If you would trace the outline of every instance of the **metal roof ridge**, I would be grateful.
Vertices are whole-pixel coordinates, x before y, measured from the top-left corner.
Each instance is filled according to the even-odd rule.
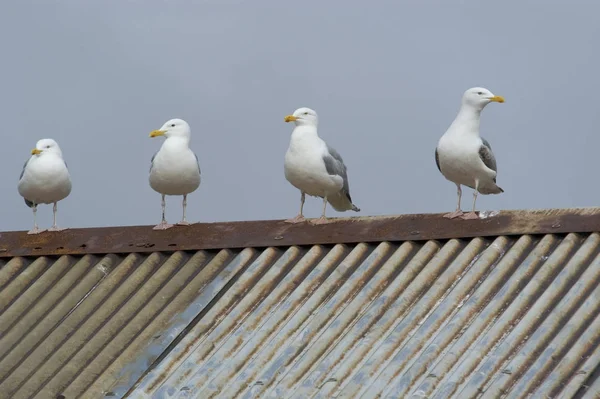
[[[600,207],[554,209],[483,211],[479,220],[445,219],[442,214],[414,214],[331,218],[331,223],[322,225],[312,225],[310,221],[294,224],[279,220],[198,223],[188,226],[176,226],[168,230],[156,231],[150,226],[129,226],[90,228],[75,228],[57,232],[46,232],[36,235],[29,235],[24,231],[0,232],[0,257],[127,253],[172,252],[182,250],[208,250],[212,249],[330,244],[391,241],[412,241],[509,235],[566,233],[587,233],[600,231]]]

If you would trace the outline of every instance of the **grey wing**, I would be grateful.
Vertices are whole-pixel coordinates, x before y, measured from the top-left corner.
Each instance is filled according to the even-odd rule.
[[[435,150],[435,159],[438,170],[441,172],[440,164],[439,161],[439,157],[437,147]]]
[[[21,180],[23,176],[27,165],[29,161],[29,160],[30,159],[26,160],[23,166],[21,173],[19,177],[19,181]]]
[[[198,156],[194,153],[195,156],[197,161],[198,169],[199,174],[201,174],[201,170],[200,168]]]
[[[29,161],[29,158],[24,164],[19,178],[19,182],[21,180],[24,174],[24,172]],[[25,198],[24,197],[24,201],[27,206],[31,208],[32,207],[34,206],[34,203]]]
[[[495,157],[492,151],[491,146],[488,141],[482,138],[483,143],[479,150],[479,154],[481,159],[488,168],[496,172],[497,172],[497,166]]]
[[[151,160],[151,164],[149,170],[149,172],[151,172],[153,167],[153,162],[158,152],[158,151],[152,156]]]
[[[340,154],[334,149],[328,146],[327,145],[328,154],[324,155],[323,158],[327,172],[331,175],[337,175],[343,177],[343,190],[348,198],[349,201],[352,202],[350,194],[349,184],[347,174],[347,169]]]

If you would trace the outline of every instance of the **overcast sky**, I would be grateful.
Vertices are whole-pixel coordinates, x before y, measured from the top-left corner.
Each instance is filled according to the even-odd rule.
[[[5,141],[0,148],[3,186],[0,230],[30,230],[33,217],[16,190],[19,173],[38,138],[55,138],[62,148],[73,182],[72,194],[59,204],[59,224],[68,227],[156,224],[160,221],[160,197],[148,184],[149,161],[164,139],[150,139],[147,134],[175,116],[191,123],[193,149],[201,160],[202,186],[187,199],[190,221],[227,221],[289,218],[297,215],[300,193],[284,179],[283,162],[292,128],[282,117],[305,105],[316,110],[320,116],[319,135],[340,152],[348,166],[352,199],[363,211],[345,216],[445,212],[455,209],[455,186],[444,179],[435,166],[434,147],[457,113],[463,91],[472,86],[484,86],[507,100],[504,104],[491,103],[482,114],[482,135],[490,141],[499,164],[498,184],[506,191],[501,195],[479,196],[479,210],[599,206],[598,149],[600,142],[600,53],[598,49],[600,5],[592,1],[340,1],[306,0],[201,1],[6,1],[0,14],[2,95],[0,99]],[[167,206],[168,220],[175,223],[181,217],[181,197],[170,197]],[[307,198],[305,216],[320,216],[320,199]],[[43,228],[51,224],[52,206],[40,206],[39,220]],[[462,208],[470,207],[471,189],[465,189]],[[329,216],[342,216],[329,207]]]

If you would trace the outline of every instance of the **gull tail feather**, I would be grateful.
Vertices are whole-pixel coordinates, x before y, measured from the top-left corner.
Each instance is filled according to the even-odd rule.
[[[351,210],[356,212],[360,212],[360,208],[353,204],[350,195],[342,192],[339,193],[327,199],[329,203],[336,211],[341,212]]]
[[[478,191],[482,194],[486,195],[491,194],[499,194],[505,192],[502,188],[495,184],[491,185],[489,185],[481,187],[480,187]]]
[[[33,202],[26,199],[24,199],[25,203],[28,207],[33,208],[34,204]]]

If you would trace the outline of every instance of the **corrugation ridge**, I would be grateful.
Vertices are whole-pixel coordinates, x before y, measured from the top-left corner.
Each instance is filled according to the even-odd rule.
[[[13,280],[9,286],[0,292],[0,309],[2,313],[0,315],[0,337],[3,337],[6,331],[10,329],[16,320],[29,309],[64,272],[69,258],[67,255],[54,262],[49,258],[45,257],[41,257],[37,259],[20,273],[18,277]],[[0,357],[5,355],[6,351],[0,345]]]
[[[266,382],[272,382],[276,377],[279,371],[284,371],[284,366],[302,349],[292,344],[302,333],[307,331],[306,326],[311,325],[327,302],[332,300],[339,289],[344,283],[360,266],[363,259],[373,252],[373,246],[363,243],[359,243],[348,254],[345,245],[336,245],[315,268],[316,273],[325,268],[324,279],[311,286],[312,292],[308,293],[306,300],[296,301],[300,306],[294,309],[292,317],[286,320],[267,343],[266,347],[253,359],[249,362],[245,366],[234,379],[234,384],[222,395],[233,397],[240,395],[255,397],[262,388]],[[295,290],[295,293],[304,294],[300,290]]]
[[[418,247],[416,253],[414,248],[402,246],[393,253],[369,285],[380,283],[376,295],[361,294],[370,296],[368,305],[361,310],[357,309],[353,316],[350,324],[331,347],[321,361],[314,364],[301,385],[295,390],[298,395],[306,397],[322,394],[324,390],[330,391],[342,384],[347,376],[341,373],[340,367],[351,358],[361,358],[355,351],[363,353],[371,349],[376,342],[374,339],[367,339],[368,335],[389,311],[397,297],[401,286],[406,286],[413,280],[422,269],[440,250],[440,244],[435,241],[428,241]],[[348,310],[352,309],[351,305]],[[381,278],[385,275],[385,279]]]
[[[573,234],[560,241],[556,248],[553,243],[547,249],[549,255],[541,255],[540,262],[528,257],[533,266],[524,270],[520,268],[517,273],[512,276],[501,291],[504,301],[498,315],[493,322],[488,325],[468,351],[462,355],[461,359],[446,378],[446,382],[434,391],[434,398],[444,398],[448,397],[472,382],[473,378],[480,378],[478,374],[474,374],[477,368],[486,362],[494,354],[494,350],[502,343],[524,315],[528,307],[536,301],[550,281],[557,275],[564,264],[579,245],[581,241],[578,236]],[[493,359],[488,367],[494,367]],[[541,252],[546,254],[544,245]],[[519,335],[520,339],[525,335]]]
[[[424,376],[421,383],[413,392],[414,397],[430,397],[439,389],[443,390],[445,386],[447,391],[451,391],[457,382],[448,380],[460,364],[461,360],[470,360],[473,364],[471,370],[480,359],[484,356],[485,352],[471,350],[480,337],[484,336],[489,328],[500,315],[503,310],[525,286],[535,271],[543,264],[543,260],[554,248],[558,241],[555,237],[548,235],[535,244],[532,236],[522,236],[503,257],[501,262],[483,282],[476,293],[469,298],[466,303],[478,301],[478,295],[487,296],[487,290],[493,295],[487,304],[482,305],[482,309],[474,319],[459,332],[456,340],[448,346],[446,352]],[[487,345],[492,346],[494,338],[493,333]],[[449,392],[443,396],[450,396]]]
[[[337,391],[334,395],[351,396],[360,396],[372,389],[377,391],[379,384],[379,377],[395,358],[398,353],[426,319],[442,301],[448,290],[456,284],[456,276],[461,274],[473,264],[487,245],[485,240],[477,238],[470,241],[466,247],[457,246],[457,240],[452,240],[447,244],[443,248],[421,272],[398,300],[402,315],[390,327],[380,339],[374,351],[370,351],[368,357],[347,384]],[[454,257],[456,249],[461,251]],[[406,301],[406,295],[410,300]]]
[[[581,368],[571,379],[561,393],[560,397],[565,398],[571,397],[579,399],[595,394],[595,397],[600,396],[600,378],[598,378],[600,373],[600,339],[595,336],[600,332],[600,328],[596,324],[600,316],[598,316],[594,324],[594,329],[590,326],[586,332],[580,339],[583,348],[584,344],[591,343],[591,347],[594,348],[593,353],[585,353],[582,357],[583,359],[587,358]],[[587,338],[593,333],[595,340],[593,341]]]
[[[212,375],[213,371],[220,366],[223,360],[219,358],[222,354],[224,359],[229,359],[243,341],[243,337],[237,334],[241,325],[253,310],[257,309],[265,298],[261,293],[268,292],[286,275],[293,266],[293,262],[300,254],[298,250],[289,250],[282,254],[281,250],[273,248],[267,248],[260,255],[249,267],[247,271],[238,281],[239,283],[229,289],[231,295],[245,299],[231,304],[216,327],[204,338],[212,343],[208,351],[204,351],[202,359],[198,358],[194,372],[186,380],[193,379],[196,386],[202,385]]]
[[[200,397],[213,397],[219,393],[222,389],[226,387],[227,382],[222,379],[218,379],[216,382],[212,381],[208,384],[202,384],[202,381],[196,382],[195,380],[194,383],[199,389],[198,393]]]
[[[191,281],[185,285],[177,295],[145,328],[135,339],[86,390],[82,396],[87,397],[102,392],[119,396],[123,396],[128,388],[132,386],[140,376],[135,374],[141,370],[148,370],[159,356],[162,348],[166,348],[165,352],[169,351],[168,347],[175,342],[175,338],[184,333],[188,327],[187,322],[183,323],[181,319],[187,319],[187,314],[191,313],[196,317],[211,300],[203,299],[205,289],[218,275],[237,253],[231,250],[221,250],[213,257],[209,259],[207,251],[202,251],[205,259],[193,258],[184,267],[193,267],[197,272]],[[169,336],[164,336],[167,331]]]
[[[445,346],[452,342],[454,335],[462,326],[452,326],[451,321],[455,315],[465,309],[473,308],[473,306],[464,306],[465,302],[480,283],[495,267],[502,256],[514,242],[506,237],[499,237],[481,253],[481,255],[465,271],[459,281],[449,289],[441,301],[427,317],[391,361],[378,377],[378,381],[387,381],[386,387],[368,390],[383,396],[405,396],[412,387],[416,384],[415,377],[425,373],[429,364],[435,360]],[[465,321],[469,321],[477,311],[474,310],[465,316]]]
[[[596,374],[595,378],[592,383],[585,391],[583,390],[579,390],[576,395],[577,398],[582,398],[586,399],[591,398],[598,398],[600,395],[600,379]]]
[[[132,284],[133,288],[122,284],[114,290],[105,283],[97,287],[91,295],[70,316],[67,323],[63,323],[46,341],[51,341],[54,345],[42,345],[37,348],[43,353],[44,361],[39,364],[32,375],[28,379],[27,386],[32,387],[40,387],[60,370],[64,362],[68,362],[71,358],[95,333],[112,314],[122,306],[127,299],[135,293],[138,284]],[[145,259],[133,272],[127,276],[125,281],[139,281],[144,282],[149,274],[154,271],[150,259],[156,261],[160,260],[160,254],[152,254]],[[125,262],[128,270],[141,259],[143,255],[131,254],[116,267],[118,271]],[[109,296],[97,308],[93,302],[102,292]],[[82,315],[80,310],[92,308],[90,313]],[[113,280],[108,277],[104,282]],[[65,335],[58,334],[67,331]],[[108,287],[110,292],[106,293]]]
[[[219,271],[217,277],[211,281],[199,294],[199,303],[202,308],[199,313],[190,324],[178,337],[174,342],[175,346],[171,345],[168,350],[169,357],[161,355],[153,364],[150,369],[128,393],[135,395],[144,395],[149,394],[162,385],[168,377],[172,376],[179,365],[186,360],[190,353],[201,344],[208,333],[216,326],[216,322],[205,323],[205,320],[216,320],[223,311],[223,307],[232,299],[227,294],[247,269],[248,265],[256,259],[256,253],[254,249],[246,248],[238,254]]]
[[[71,309],[77,305],[104,275],[103,273],[94,274],[89,272],[97,261],[95,256],[88,255],[73,263],[65,275],[16,323],[14,328],[5,336],[6,340],[2,340],[2,345],[7,345],[11,349],[0,362],[0,374],[4,377],[0,381],[1,382],[10,375],[10,381],[6,385],[19,386],[33,370],[22,367],[15,374],[15,369],[23,362],[27,360],[32,353],[61,322]],[[76,259],[70,258],[66,260],[69,264]]]
[[[225,364],[224,371],[218,375],[219,380],[226,380],[231,383],[221,395],[225,397],[234,397],[236,392],[245,387],[263,365],[257,362],[266,362],[274,356],[274,352],[269,353],[269,348],[277,350],[277,346],[272,344],[274,340],[281,339],[282,333],[290,324],[292,319],[297,316],[299,311],[315,292],[331,274],[340,259],[346,257],[349,252],[347,246],[339,244],[328,250],[321,246],[314,246],[297,263],[290,275],[309,273],[300,280],[293,279],[292,283],[297,285],[256,331],[247,343],[241,350],[244,356],[239,358],[233,358]],[[295,330],[291,330],[291,336]],[[305,313],[304,318],[309,316]]]
[[[321,355],[306,365],[303,373],[294,377],[297,381],[288,390],[292,397],[308,397],[318,393],[325,384],[334,386],[338,383],[338,379],[333,377],[328,378],[334,371],[346,358],[359,343],[364,348],[370,344],[363,338],[374,324],[386,313],[394,298],[384,295],[400,274],[407,275],[406,268],[410,268],[414,272],[412,278],[416,273],[414,269],[421,267],[439,251],[440,245],[436,242],[430,241],[421,244],[412,242],[405,243],[395,250],[376,273],[344,310],[325,331],[324,335],[329,337],[329,343],[325,344],[321,339],[314,345],[320,345]]]
[[[212,386],[219,386],[223,380],[229,381],[224,377],[242,368],[241,364],[234,365],[235,361],[248,359],[248,356],[240,356],[241,351],[256,349],[258,347],[248,348],[248,342],[252,340],[266,321],[289,296],[296,286],[298,279],[302,281],[307,274],[311,271],[315,263],[302,261],[303,250],[297,247],[291,247],[283,254],[271,268],[254,286],[246,296],[258,304],[239,304],[226,316],[236,323],[231,326],[230,333],[221,340],[221,346],[217,348],[213,347],[211,351],[201,348],[193,354],[197,359],[201,352],[206,352],[202,357],[206,360],[198,367],[194,367],[195,373],[190,375],[184,380],[177,381],[176,386],[183,385],[188,389],[188,395],[197,395],[198,388],[208,383]]]
[[[31,262],[23,257],[14,257],[7,259],[0,259],[0,297],[1,299],[1,294],[5,287],[13,281]],[[0,306],[0,314],[2,314],[1,310],[3,306]],[[0,304],[3,302],[0,298]]]
[[[494,251],[498,252],[498,257],[485,270],[477,271],[475,265],[460,283],[470,280],[464,290],[456,295],[451,307],[459,300],[455,307],[454,313],[437,329],[432,338],[423,347],[419,356],[415,356],[411,366],[388,389],[392,388],[395,395],[408,396],[410,390],[414,389],[412,393],[415,397],[423,397],[428,395],[432,392],[436,382],[443,378],[445,374],[458,359],[457,353],[463,353],[475,338],[476,334],[466,335],[467,330],[480,319],[483,311],[514,270],[523,259],[523,253],[529,250],[533,243],[533,239],[528,236],[523,236],[515,243],[513,239],[496,240],[487,248],[486,252]],[[460,290],[458,284],[452,291]],[[433,370],[437,368],[437,375]],[[448,302],[447,298],[444,303]]]
[[[324,384],[320,391],[321,397],[352,396],[367,384],[380,365],[380,361],[374,361],[375,357],[383,362],[392,354],[395,343],[405,337],[394,333],[399,323],[409,314],[414,311],[416,304],[426,293],[433,280],[443,273],[443,269],[456,260],[465,247],[464,241],[458,240],[450,240],[424,265],[418,260],[413,259],[396,278],[382,295],[391,299],[387,311],[382,313],[378,321],[370,327],[362,340],[374,343],[369,346],[356,346],[351,356],[346,356],[338,365],[336,372],[338,384]],[[481,240],[466,247],[472,250],[484,246]],[[439,246],[434,240],[433,245]]]
[[[600,297],[588,296],[592,290],[594,284],[600,282],[600,257],[596,256],[594,260],[588,264],[588,259],[582,259],[582,263],[588,266],[572,285],[541,324],[530,337],[520,351],[519,355],[515,356],[507,368],[512,371],[516,368],[520,379],[506,378],[506,374],[500,374],[488,389],[500,392],[509,392],[529,393],[535,389],[548,374],[554,366],[571,347],[585,328],[595,316],[600,306]],[[596,237],[596,245],[600,245],[600,235],[594,234],[589,238]],[[568,323],[569,319],[577,321],[575,325]],[[600,287],[592,293],[600,295]],[[591,249],[597,255],[598,247]],[[550,353],[549,349],[554,349]]]
[[[545,278],[540,282],[535,276],[531,283],[539,283],[539,289],[542,295],[534,298],[526,298],[526,304],[521,303],[518,299],[512,304],[518,308],[504,313],[518,314],[517,322],[512,330],[501,343],[488,354],[487,358],[471,378],[468,383],[460,392],[461,396],[470,397],[486,391],[490,381],[504,365],[511,361],[529,337],[539,326],[550,310],[560,299],[568,287],[565,286],[580,274],[584,265],[581,261],[589,257],[589,249],[597,247],[596,239],[588,239],[581,245],[565,265],[564,261],[567,257],[568,253],[557,253],[563,260],[560,264],[556,266],[557,275],[553,274],[549,280]],[[565,243],[571,236],[577,246],[582,240],[575,234],[565,237]],[[550,267],[546,264],[539,271],[546,272]],[[527,306],[531,303],[528,299],[534,299],[531,309]]]
[[[558,397],[562,390],[561,397],[571,397],[575,395],[575,390],[569,393],[575,386],[578,388],[584,385],[584,379],[587,378],[600,363],[600,310],[597,305],[600,299],[600,286],[587,298],[585,302],[580,308],[580,310],[584,309],[588,306],[587,302],[595,302],[596,307],[595,312],[595,317],[588,326],[581,328],[584,330],[569,349],[563,351],[562,358],[552,369],[546,377],[544,381],[534,393],[534,395],[542,395],[539,397]],[[556,337],[555,341],[560,344],[562,337]],[[578,322],[578,315],[575,315],[571,318]],[[576,386],[573,382],[577,382]]]
[[[340,342],[356,322],[369,308],[401,270],[394,267],[400,264],[404,266],[408,260],[418,252],[423,244],[412,242],[405,242],[399,247],[385,242],[376,250],[382,253],[376,258],[370,256],[365,262],[373,262],[373,271],[370,275],[359,277],[356,282],[360,284],[355,290],[353,296],[349,296],[341,310],[334,314],[327,325],[323,326],[320,333],[316,339],[307,341],[308,345],[304,352],[280,380],[278,386],[282,393],[293,392],[318,364],[329,356],[329,352]],[[340,287],[341,292],[349,283],[348,281],[344,286]],[[395,262],[399,257],[403,259],[399,262]]]
[[[44,340],[24,361],[20,367],[20,369],[28,372],[28,379],[41,368],[55,351],[74,334],[82,323],[93,315],[95,310],[103,299],[103,294],[112,291],[120,278],[124,278],[123,273],[127,275],[129,271],[126,267],[122,266],[113,273],[109,273],[107,277],[100,280],[100,283],[84,296],[74,309],[71,309],[62,321],[51,333],[46,336]],[[112,254],[101,259],[100,263],[96,267],[102,273],[108,273],[108,259],[116,266],[120,258]],[[127,258],[136,258],[136,255],[131,255]]]
[[[360,252],[352,252],[346,257],[358,263],[354,271],[338,282],[336,290],[331,290],[327,298],[314,313],[312,318],[306,326],[301,329],[295,337],[284,344],[285,349],[267,366],[267,370],[262,375],[261,380],[265,382],[261,387],[264,391],[263,396],[275,395],[281,397],[279,382],[292,368],[295,363],[299,362],[311,347],[312,343],[317,342],[325,330],[333,321],[336,315],[341,312],[378,270],[383,261],[389,257],[395,246],[388,243],[379,243],[365,259]],[[364,244],[358,244],[358,248]]]
[[[189,255],[183,252],[174,252],[164,262],[160,262],[156,270],[143,285],[136,284],[137,290],[107,321],[103,326],[99,328],[87,342],[63,365],[59,371],[52,376],[37,392],[32,389],[26,391],[36,393],[38,397],[43,398],[54,397],[72,383],[87,367],[92,360],[119,334],[125,329],[136,314],[143,310],[148,303],[163,286],[180,268],[188,260]]]
[[[343,385],[353,372],[357,369],[356,364],[365,358],[366,354],[375,348],[379,338],[384,335],[398,315],[393,315],[398,308],[398,300],[413,281],[440,251],[440,244],[436,241],[427,241],[416,254],[409,259],[404,258],[404,254],[400,247],[388,261],[391,267],[405,263],[380,295],[357,321],[354,328],[347,333],[339,344],[335,346],[329,356],[321,362],[308,378],[303,386],[308,390],[308,385],[312,385],[314,395],[321,397],[331,397],[331,391]],[[404,305],[409,306],[411,301],[403,301]],[[327,378],[329,374],[337,377]],[[315,386],[320,388],[314,391]],[[446,251],[450,248],[446,245]]]
[[[103,346],[100,352],[95,355],[87,366],[77,376],[62,393],[67,397],[79,397],[123,352],[128,350],[130,346],[154,319],[166,316],[165,309],[181,291],[181,287],[185,287],[199,271],[201,266],[207,263],[210,257],[206,252],[198,251],[189,258],[178,262],[181,266],[177,269],[164,280],[160,288],[145,302],[144,306],[135,312],[115,336]]]
[[[231,317],[231,313],[242,317],[247,314],[249,310],[256,306],[256,301],[246,301],[246,297],[256,284],[263,279],[264,276],[270,272],[271,267],[282,255],[281,251],[274,248],[267,248],[260,253],[257,258],[252,261],[244,272],[227,290],[227,294],[222,297],[223,303],[217,302],[211,310],[212,317],[203,320],[211,325],[202,324],[204,328],[208,327],[209,331],[201,333],[201,341],[210,341],[209,351],[204,352],[205,356],[201,358],[196,358],[196,366],[194,372],[202,368],[210,359],[214,352],[220,349],[237,325],[238,321],[235,317]]]
[[[41,275],[46,271],[46,267],[50,262],[49,258],[45,257],[39,257],[34,260],[11,280],[0,292],[0,319],[4,314],[4,312],[12,306],[18,299],[37,279]],[[3,323],[0,323],[0,337],[3,333]]]
[[[333,358],[331,353],[353,329],[360,318],[366,313],[408,262],[422,248],[422,244],[413,242],[405,242],[399,248],[391,246],[386,254],[380,259],[374,260],[381,265],[374,275],[369,279],[349,302],[342,311],[338,313],[327,327],[323,331],[319,338],[313,341],[303,356],[299,359],[278,384],[286,392],[292,394],[298,388],[302,389],[303,383],[311,385],[315,383],[306,381],[318,365],[329,360],[340,360]],[[306,392],[298,394],[306,397]]]

